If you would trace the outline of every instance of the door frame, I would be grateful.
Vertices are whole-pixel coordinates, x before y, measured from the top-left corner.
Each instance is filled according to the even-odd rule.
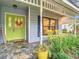
[[[26,16],[25,15],[21,15],[17,13],[9,12],[5,12],[5,18],[4,23],[5,25],[4,26],[5,38],[4,40],[6,44],[7,40],[6,39],[6,15],[9,14],[21,16],[24,16],[25,18],[25,41],[26,39],[26,33],[28,35],[26,31],[27,31],[26,28],[27,24],[26,26]],[[27,28],[28,28],[28,27],[27,26]]]

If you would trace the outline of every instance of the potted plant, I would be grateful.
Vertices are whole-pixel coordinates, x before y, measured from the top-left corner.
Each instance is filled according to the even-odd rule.
[[[48,49],[47,45],[43,44],[41,45],[39,45],[36,49],[36,54],[38,59],[48,59]]]

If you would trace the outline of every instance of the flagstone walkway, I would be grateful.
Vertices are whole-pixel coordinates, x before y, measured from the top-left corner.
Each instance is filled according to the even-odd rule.
[[[19,43],[21,44],[15,43],[10,43],[6,45],[0,45],[0,59],[36,59],[35,55],[33,54],[34,50],[34,48],[38,45],[36,44],[31,44],[21,43],[23,44]]]

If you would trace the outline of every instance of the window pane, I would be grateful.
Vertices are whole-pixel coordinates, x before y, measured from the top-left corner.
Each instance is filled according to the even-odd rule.
[[[49,26],[49,19],[47,18],[43,18],[43,26]]]
[[[55,26],[56,25],[56,21],[55,20],[51,20],[50,22],[50,26]]]
[[[55,33],[55,29],[57,29],[53,26],[50,26],[50,31],[51,29],[54,35]]]
[[[44,35],[48,34],[49,27],[43,27],[43,34],[46,34]]]
[[[55,26],[50,26],[50,30],[55,30],[56,29]]]

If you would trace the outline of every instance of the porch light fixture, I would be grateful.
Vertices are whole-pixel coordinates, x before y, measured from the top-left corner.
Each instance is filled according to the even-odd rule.
[[[62,1],[72,7],[78,11],[79,11],[79,9],[74,5],[67,0],[62,0]]]
[[[14,6],[12,7],[16,9],[18,6],[15,4],[11,5]]]

